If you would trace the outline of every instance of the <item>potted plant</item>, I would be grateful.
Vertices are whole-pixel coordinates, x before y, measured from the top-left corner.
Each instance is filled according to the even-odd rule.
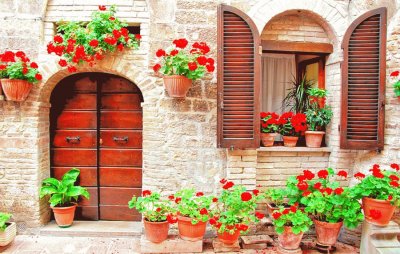
[[[80,173],[80,169],[74,168],[64,174],[61,180],[53,178],[48,178],[42,181],[42,185],[40,191],[40,199],[46,196],[50,196],[49,202],[52,209],[54,213],[55,220],[59,227],[64,228],[69,227],[72,225],[77,204],[76,203],[81,195],[87,199],[89,199],[90,196],[86,188],[79,186],[74,186],[75,183]]]
[[[273,213],[274,220],[272,221],[275,227],[275,230],[278,234],[278,241],[280,247],[286,250],[295,250],[299,248],[304,232],[308,231],[311,225],[312,225],[312,221],[309,216],[295,206],[291,206],[290,208],[283,208]]]
[[[207,221],[209,220],[209,212],[210,206],[212,202],[213,197],[204,195],[203,192],[197,192],[193,189],[184,189],[177,192],[173,197],[176,205],[179,236],[184,240],[195,241],[203,239],[205,233]]]
[[[174,98],[184,98],[192,83],[192,81],[203,77],[206,72],[212,73],[215,68],[214,63],[214,59],[206,56],[211,50],[205,42],[195,42],[190,50],[187,49],[188,41],[184,38],[173,40],[174,47],[166,49],[159,49],[156,53],[156,57],[161,58],[161,62],[154,65],[153,70],[157,73],[162,73],[163,75],[164,85],[169,95]]]
[[[144,220],[144,225],[146,238],[151,242],[158,243],[162,242],[168,238],[169,223],[174,223],[177,221],[172,217],[173,211],[171,202],[169,199],[161,197],[160,193],[154,192],[149,191],[151,190],[144,190],[141,197],[133,196],[128,204],[130,209],[136,208],[138,212],[142,213]]]
[[[307,130],[306,119],[306,115],[302,113],[285,112],[280,117],[278,121],[279,125],[280,125],[279,132],[283,137],[284,145],[285,146],[290,147],[294,147],[298,144],[297,143],[299,137],[303,132]]]
[[[223,190],[214,204],[212,211],[213,216],[210,220],[211,226],[217,230],[218,239],[225,244],[231,245],[237,242],[241,232],[245,233],[248,229],[251,222],[257,222],[264,217],[264,214],[256,212],[257,203],[264,197],[259,194],[259,190],[254,190],[251,192],[246,190],[245,186],[235,185],[229,181],[222,179],[221,182]]]
[[[400,71],[395,71],[390,74],[391,79],[392,78],[396,80],[395,81],[393,84],[394,92],[396,97],[400,98],[400,81],[399,74],[400,76]]]
[[[69,72],[76,72],[78,65],[86,62],[89,66],[93,66],[98,61],[102,60],[109,52],[122,51],[125,49],[137,49],[139,46],[141,34],[132,35],[127,28],[128,24],[123,22],[116,17],[115,18],[116,10],[115,6],[111,6],[109,10],[104,6],[99,6],[99,10],[92,13],[92,19],[88,22],[59,22],[57,29],[57,33],[54,37],[53,41],[48,43],[47,50],[49,54],[53,53],[60,57],[59,64],[62,67],[67,67]]]
[[[282,207],[290,207],[287,202],[288,202],[287,197],[287,189],[285,188],[268,188],[264,193],[264,195],[267,200],[267,209],[269,216],[270,214],[271,217],[273,212],[278,210]]]
[[[336,177],[333,168],[328,168],[319,171],[316,177],[311,178],[311,176],[301,175],[297,177],[297,187],[302,193],[301,203],[305,205],[305,212],[306,212],[313,216],[313,221],[315,226],[318,243],[325,246],[331,246],[335,244],[341,228],[343,224],[349,228],[355,228],[363,220],[363,216],[360,205],[357,199],[353,198],[350,194],[349,188],[340,187],[340,182],[333,179],[337,177],[347,178],[347,172],[343,171],[339,171]]]
[[[307,121],[308,129],[305,133],[306,145],[308,147],[317,148],[315,147],[320,147],[325,133],[324,129],[330,122],[332,118],[333,114],[331,107],[325,105],[325,106],[321,108],[314,104],[305,112]]]
[[[280,116],[273,112],[262,112],[260,113],[261,119],[261,139],[263,146],[268,147],[273,146],[274,144],[275,137],[277,136],[279,128],[278,120]]]
[[[310,88],[307,90],[307,94],[309,95],[310,106],[315,104],[320,108],[324,108],[327,94],[327,92],[325,89],[315,88]]]
[[[360,182],[352,188],[352,196],[358,199],[362,199],[362,205],[366,221],[372,224],[380,226],[385,226],[388,224],[392,217],[396,207],[400,207],[400,192],[399,181],[400,177],[399,170],[399,165],[393,162],[390,167],[395,170],[381,170],[380,166],[376,164],[369,170],[373,173],[367,177],[363,173],[359,172],[353,176],[360,180]]]
[[[0,246],[2,247],[7,245],[13,241],[15,239],[16,235],[16,223],[14,222],[9,222],[9,221],[12,216],[11,214],[5,213],[1,213],[0,211]]]
[[[306,92],[313,87],[314,83],[315,82],[311,80],[307,80],[305,74],[304,76],[297,78],[293,78],[292,85],[283,101],[283,103],[288,110],[293,112],[300,113],[304,112],[309,108],[310,104],[309,94]]]
[[[38,70],[38,66],[36,62],[30,62],[30,60],[23,51],[19,51],[15,53],[11,51],[6,51],[0,55],[0,72],[1,84],[5,95],[7,100],[20,102],[25,100],[29,94],[33,84],[38,82],[38,81],[42,80],[42,76]]]

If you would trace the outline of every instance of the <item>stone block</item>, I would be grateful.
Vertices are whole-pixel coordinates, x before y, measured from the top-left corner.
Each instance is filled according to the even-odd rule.
[[[141,253],[201,253],[203,250],[203,240],[195,241],[189,241],[183,240],[177,236],[169,236],[168,239],[161,243],[155,243],[151,242],[144,237],[146,236],[142,236],[140,242],[141,249]]]
[[[267,248],[267,244],[265,243],[248,244],[241,243],[242,250],[243,249],[251,249],[258,250],[265,249]]]
[[[218,239],[216,239],[218,238],[214,239],[212,243],[214,250],[214,252],[218,253],[225,252],[236,252],[240,251],[240,248],[239,241],[231,245],[227,245],[223,243]]]
[[[268,235],[253,235],[249,236],[241,236],[241,239],[243,243],[247,245],[254,244],[265,243],[265,244],[274,242],[273,241],[273,239]],[[265,223],[271,223],[271,221],[265,218],[262,222]]]

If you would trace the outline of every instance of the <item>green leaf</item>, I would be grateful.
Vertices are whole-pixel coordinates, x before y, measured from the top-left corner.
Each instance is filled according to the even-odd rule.
[[[54,207],[58,205],[62,205],[63,203],[63,195],[61,194],[54,194],[54,196],[53,194],[49,200],[50,205]]]

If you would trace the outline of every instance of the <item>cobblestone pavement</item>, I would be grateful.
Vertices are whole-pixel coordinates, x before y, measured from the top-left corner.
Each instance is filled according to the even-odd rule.
[[[30,236],[18,235],[12,244],[6,247],[0,247],[0,253],[9,254],[7,253],[18,254],[60,254],[64,253],[79,254],[129,254],[140,253],[140,238],[119,238],[97,237],[63,237],[41,236]],[[338,243],[335,254],[351,254],[359,253],[358,249],[350,246]],[[271,247],[265,250],[241,250],[240,253],[257,254],[276,254],[275,247]],[[211,244],[211,240],[206,240],[203,253],[214,253]],[[311,254],[318,253],[317,251],[309,249],[304,249],[303,254]],[[312,242],[305,245],[312,245]]]

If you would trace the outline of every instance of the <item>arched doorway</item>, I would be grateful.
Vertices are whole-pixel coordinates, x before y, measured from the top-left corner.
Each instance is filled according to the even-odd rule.
[[[81,172],[78,185],[87,187],[91,195],[90,200],[80,200],[76,215],[79,220],[140,220],[141,216],[135,211],[129,210],[127,204],[133,195],[140,195],[142,183],[142,111],[141,104],[143,97],[138,87],[130,81],[114,75],[101,73],[80,73],[63,79],[55,88],[51,96],[50,126],[51,150],[51,175],[59,179],[65,172],[74,167],[79,168]]]

